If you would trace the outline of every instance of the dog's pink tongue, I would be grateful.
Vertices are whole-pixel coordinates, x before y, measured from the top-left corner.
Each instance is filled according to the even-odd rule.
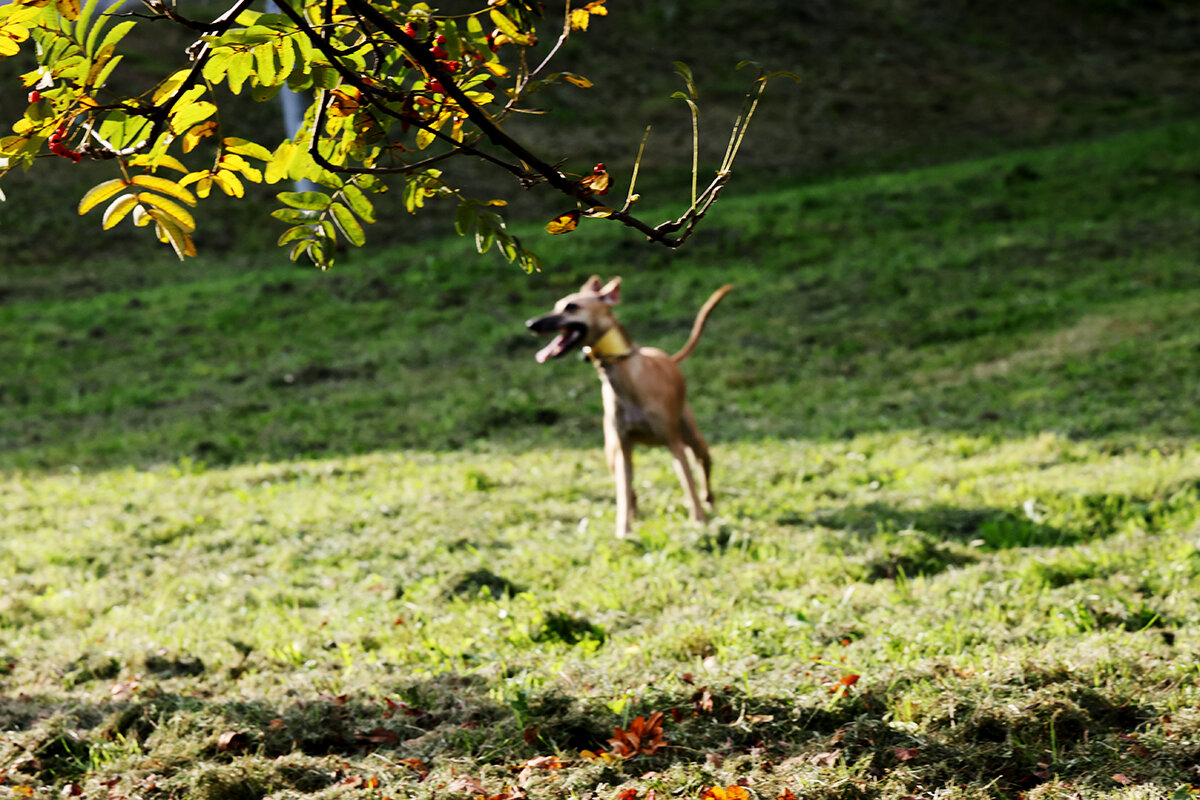
[[[535,356],[538,363],[544,363],[549,359],[557,355],[561,352],[561,346],[563,338],[560,334],[554,338],[548,345],[537,352]]]

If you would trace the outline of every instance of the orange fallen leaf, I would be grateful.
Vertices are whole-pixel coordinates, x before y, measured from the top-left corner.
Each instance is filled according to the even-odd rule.
[[[666,745],[662,729],[663,713],[656,711],[647,718],[639,716],[632,721],[628,730],[614,728],[613,737],[608,740],[614,755],[625,758],[629,758],[639,754],[653,754]]]
[[[1134,782],[1132,778],[1122,773],[1118,773],[1111,776],[1112,780],[1124,786],[1130,785]]]
[[[749,800],[749,795],[745,788],[735,785],[723,788],[718,786],[710,787],[702,797],[702,800]]]
[[[908,761],[918,757],[920,751],[918,747],[904,748],[895,748],[894,752],[897,759],[902,762]]]

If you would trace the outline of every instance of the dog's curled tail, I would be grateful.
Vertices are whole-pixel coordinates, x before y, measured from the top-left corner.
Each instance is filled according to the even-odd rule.
[[[733,284],[727,284],[713,293],[701,308],[696,318],[688,340],[680,350],[671,356],[672,360],[678,363],[690,356],[698,342],[709,314],[727,293],[733,288]]]

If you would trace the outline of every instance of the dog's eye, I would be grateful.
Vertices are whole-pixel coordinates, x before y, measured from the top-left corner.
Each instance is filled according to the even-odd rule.
[[[564,305],[564,312],[570,313],[578,310],[579,307],[576,303],[572,302]]]

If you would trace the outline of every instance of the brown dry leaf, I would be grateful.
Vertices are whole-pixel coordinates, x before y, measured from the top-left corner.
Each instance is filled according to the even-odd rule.
[[[466,777],[458,777],[445,786],[444,788],[447,793],[453,793],[458,792],[478,795],[483,796],[487,796],[487,792],[478,782]]]
[[[217,748],[219,752],[231,752],[244,749],[249,746],[250,742],[249,736],[245,732],[231,730],[222,733],[218,738]]]
[[[418,758],[412,757],[413,758],[400,759],[397,763],[407,767],[417,773],[420,780],[424,780],[429,773],[429,769],[425,762]]]
[[[707,687],[702,687],[693,694],[691,700],[696,710],[708,714],[712,713],[714,705],[713,699],[711,693]]]
[[[607,194],[611,185],[611,177],[607,171],[604,163],[597,163],[593,169],[592,174],[585,176],[578,182],[580,187],[589,192],[598,195],[602,195]]]
[[[784,789],[782,793],[777,796],[776,800],[796,800],[795,796],[790,789]]]
[[[1111,776],[1112,780],[1124,786],[1128,786],[1134,782],[1132,778],[1122,773],[1118,773]]]
[[[899,761],[904,762],[917,758],[921,750],[917,747],[912,747],[910,748],[896,748],[894,752],[896,757]]]
[[[639,754],[653,754],[666,745],[663,735],[662,727],[663,713],[656,711],[647,718],[639,716],[632,721],[628,730],[614,728],[614,737],[608,740],[613,754],[623,758],[629,758]]]
[[[388,745],[395,745],[399,743],[399,736],[396,731],[382,727],[377,727],[369,731],[357,732],[355,736],[356,741],[361,745],[381,744]]]
[[[828,767],[832,767],[836,764],[840,757],[841,750],[834,750],[817,754],[812,757],[811,761],[814,765]]]

